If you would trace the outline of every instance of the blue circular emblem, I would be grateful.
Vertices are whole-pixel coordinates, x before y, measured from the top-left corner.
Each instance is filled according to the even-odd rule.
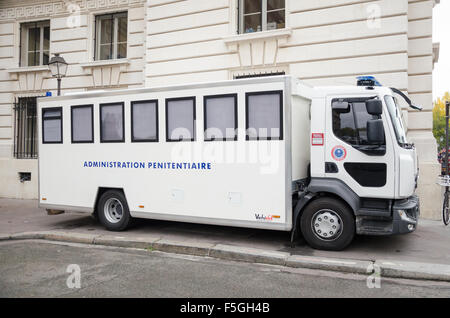
[[[341,146],[335,146],[332,151],[332,155],[333,159],[338,160],[336,161],[341,161],[345,159],[347,155],[347,152],[345,148]]]

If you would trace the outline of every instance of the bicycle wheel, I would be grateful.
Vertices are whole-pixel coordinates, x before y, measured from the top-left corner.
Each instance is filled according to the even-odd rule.
[[[450,193],[447,189],[444,195],[443,210],[442,209],[443,215],[443,221],[446,226],[448,226],[450,223],[450,212],[449,199],[449,195]]]

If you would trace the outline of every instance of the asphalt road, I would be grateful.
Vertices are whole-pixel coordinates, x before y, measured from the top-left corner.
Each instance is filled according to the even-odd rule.
[[[214,244],[221,244],[262,249],[269,251],[282,251],[297,255],[362,260],[386,260],[412,262],[419,262],[450,265],[450,227],[446,227],[439,221],[420,220],[420,224],[416,232],[406,235],[381,237],[377,236],[357,236],[354,241],[345,251],[337,252],[312,250],[303,240],[299,239],[295,248],[290,247],[290,233],[282,232],[207,225],[139,219],[136,224],[128,230],[119,234],[109,232],[89,215],[75,212],[68,212],[62,215],[48,216],[44,209],[40,209],[36,200],[0,199],[0,234],[8,234],[38,231],[48,231],[55,230],[70,233],[86,233],[92,235],[116,235],[130,239],[143,238],[159,238],[179,242]]]
[[[446,283],[418,281],[381,279],[381,289],[368,289],[365,276],[263,265],[224,261],[210,258],[185,256],[149,251],[113,248],[35,241],[14,242],[6,241],[0,244],[0,297],[186,297],[219,297],[223,298],[240,297],[365,297],[450,297],[450,284]],[[75,274],[78,265],[80,269],[80,288],[76,288],[78,280]],[[68,266],[72,264],[77,265],[70,268],[72,272],[67,272]],[[68,280],[72,288],[68,288]]]

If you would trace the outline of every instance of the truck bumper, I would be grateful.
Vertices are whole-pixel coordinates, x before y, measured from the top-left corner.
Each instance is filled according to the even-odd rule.
[[[391,235],[406,234],[414,232],[417,227],[420,214],[420,202],[418,197],[415,195],[407,199],[399,200],[394,201],[388,217],[375,216],[365,215],[356,217],[356,228],[357,234],[364,235]]]

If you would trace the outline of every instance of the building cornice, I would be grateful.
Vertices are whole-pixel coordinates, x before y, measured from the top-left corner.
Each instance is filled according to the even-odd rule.
[[[59,15],[75,14],[100,9],[130,7],[144,4],[147,0],[75,0],[71,1],[67,0],[58,1],[52,0],[42,0],[38,2],[30,0],[10,1],[12,0],[4,0],[0,2],[0,22],[9,20],[43,18]]]

